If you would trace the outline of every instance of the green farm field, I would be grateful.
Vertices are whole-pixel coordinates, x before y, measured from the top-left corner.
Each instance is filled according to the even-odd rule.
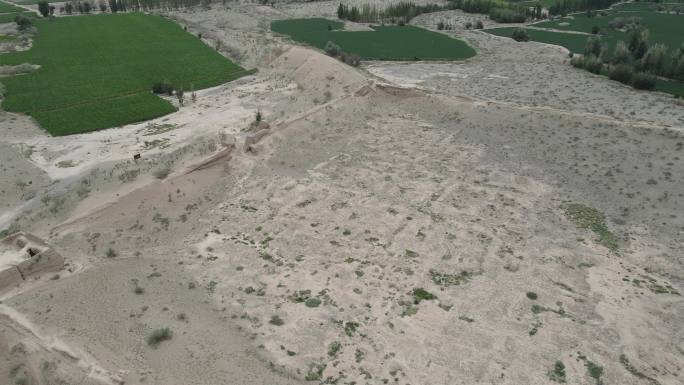
[[[296,41],[304,43],[323,49],[328,41],[332,41],[341,47],[344,52],[357,54],[365,59],[380,60],[454,60],[470,58],[476,54],[475,50],[462,41],[454,39],[442,34],[411,26],[380,26],[374,27],[374,31],[344,31],[342,22],[318,18],[310,19],[294,19],[274,21],[270,26],[273,31],[290,37]]]
[[[667,14],[648,11],[637,11],[633,12],[612,12],[605,16],[595,16],[590,18],[583,14],[575,14],[570,17],[562,18],[558,20],[550,21],[546,21],[534,24],[535,27],[591,33],[593,26],[599,27],[602,38],[610,43],[614,43],[619,40],[628,40],[628,33],[616,30],[609,27],[609,23],[613,20],[619,17],[625,18],[630,17],[637,17],[641,19],[641,25],[649,30],[649,42],[653,44],[657,43],[664,44],[671,49],[677,48],[684,43],[684,14],[679,15],[673,14]]]
[[[32,73],[0,79],[6,89],[2,108],[8,111],[30,114],[52,135],[67,135],[122,125],[157,117],[174,111],[173,104],[151,93],[151,87],[155,82],[167,81],[184,90],[198,89],[219,85],[250,73],[222,56],[174,23],[161,17],[135,13],[58,18],[52,21],[37,19],[34,23],[38,30],[30,50],[0,55],[0,65],[14,65],[24,63],[39,64],[40,68]]]
[[[10,3],[2,1],[0,1],[0,13],[13,13],[22,12],[26,11],[26,9],[19,7],[16,6]]]

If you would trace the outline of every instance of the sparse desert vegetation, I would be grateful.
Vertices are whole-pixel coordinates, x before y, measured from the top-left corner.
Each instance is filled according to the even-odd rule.
[[[0,14],[0,63],[3,102],[0,120],[0,378],[11,384],[239,384],[243,385],[348,384],[678,384],[683,366],[680,325],[684,323],[682,244],[684,172],[684,103],[658,87],[670,83],[678,34],[679,3],[619,3],[612,0],[516,2],[506,0],[257,2],[177,1],[44,2],[19,0]],[[142,101],[123,106],[100,97],[130,95]],[[147,115],[152,101],[163,104],[168,113]],[[53,132],[42,113],[48,108],[59,132]],[[4,24],[1,20],[16,13],[33,15]],[[20,102],[37,108],[13,109]]]

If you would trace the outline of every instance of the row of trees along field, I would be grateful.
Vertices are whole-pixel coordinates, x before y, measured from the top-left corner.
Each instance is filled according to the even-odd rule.
[[[597,37],[590,37],[587,41],[583,55],[574,57],[571,62],[573,66],[598,74],[606,72],[610,79],[631,85],[636,88],[650,90],[654,88],[657,77],[661,77],[684,81],[684,44],[674,50],[672,54],[668,54],[668,47],[662,44],[648,45],[648,29],[636,29],[631,32],[628,41],[619,41],[616,45],[612,54],[608,52],[604,43]]]
[[[549,6],[548,10],[551,15],[565,15],[569,13],[588,10],[596,10],[609,8],[613,4],[617,3],[622,0],[558,0],[553,5]]]
[[[149,10],[155,9],[172,10],[185,8],[200,5],[208,5],[211,0],[103,0],[93,1],[86,0],[82,1],[75,1],[65,2],[59,9],[60,14],[67,14],[80,13],[85,14],[97,11],[102,13],[107,12],[115,13],[119,12]],[[53,15],[55,11],[55,7],[51,5],[46,1],[40,1],[38,4],[39,11],[44,18]]]
[[[460,9],[466,12],[488,14],[492,20],[505,23],[521,23],[531,19],[541,19],[543,16],[541,4],[533,7],[516,5],[502,0],[451,0],[445,5],[417,5],[412,2],[402,2],[393,4],[382,10],[368,4],[358,7],[339,4],[337,12],[338,18],[355,22],[366,22],[370,23],[383,22],[402,24],[421,14],[447,10]]]

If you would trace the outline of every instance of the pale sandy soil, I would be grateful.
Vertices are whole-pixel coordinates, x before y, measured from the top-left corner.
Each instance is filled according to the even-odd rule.
[[[321,3],[267,6],[228,3],[206,10],[179,12],[172,16],[243,65],[260,69],[254,76],[198,93],[198,101],[155,121],[66,138],[48,138],[25,116],[0,121],[1,159],[8,167],[2,183],[33,174],[35,198],[26,200],[12,183],[2,199],[6,222],[44,237],[71,263],[58,277],[45,277],[4,294],[0,314],[1,379],[25,375],[30,382],[158,384],[292,384],[306,381],[345,384],[554,384],[548,375],[557,360],[564,362],[567,384],[680,385],[684,363],[684,282],[683,142],[684,107],[662,95],[635,91],[570,67],[561,49],[531,43],[521,44],[475,32],[453,31],[478,49],[478,57],[459,63],[364,63],[360,69],[348,67],[316,50],[292,46],[267,31],[270,20],[303,15],[326,15]],[[560,207],[570,201],[600,209],[620,243],[617,254],[600,245],[592,231],[576,228]],[[243,143],[256,132],[246,130],[260,109],[272,132],[245,152]],[[153,329],[169,326],[174,337],[153,349],[144,341]],[[423,288],[437,297],[415,304],[412,290]],[[414,23],[434,28],[441,15],[420,16]],[[599,380],[588,375],[588,361],[603,367]],[[143,159],[135,164],[129,156],[142,150]],[[169,176],[157,178],[159,168],[168,168]],[[70,167],[56,166],[70,159],[78,163]],[[10,215],[20,205],[27,204],[19,216]]]

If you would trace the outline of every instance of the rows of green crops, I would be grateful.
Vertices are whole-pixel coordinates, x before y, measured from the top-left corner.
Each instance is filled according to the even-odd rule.
[[[228,60],[174,23],[161,17],[135,13],[56,18],[52,21],[40,20],[33,21],[38,30],[30,50],[0,55],[0,64],[36,63],[41,67],[32,73],[0,79],[7,91],[2,106],[5,110],[30,114],[47,130],[54,135],[65,135],[121,125],[162,115],[174,111],[172,104],[152,94],[151,87],[156,82],[167,81],[187,91],[218,85],[245,75],[247,71]]]
[[[434,60],[441,59],[445,60],[464,59],[474,56],[475,50],[462,41],[454,39],[442,34],[411,26],[375,26],[372,31],[344,31],[342,22],[316,18],[309,19],[294,19],[274,21],[270,26],[273,31],[289,36],[296,41],[304,43],[323,49],[328,41],[338,44],[344,52],[356,54],[366,59],[393,60]]]

